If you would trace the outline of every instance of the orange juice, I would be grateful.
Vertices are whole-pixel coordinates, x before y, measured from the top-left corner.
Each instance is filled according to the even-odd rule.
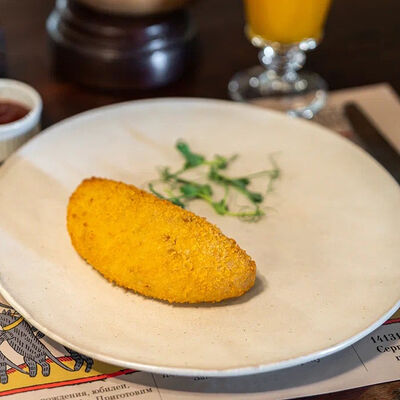
[[[247,25],[248,33],[251,38],[256,37],[265,41],[272,42],[279,42],[285,44],[290,44],[299,42],[304,39],[311,38],[318,40],[321,36],[324,23],[330,6],[331,0],[244,0],[247,17]]]

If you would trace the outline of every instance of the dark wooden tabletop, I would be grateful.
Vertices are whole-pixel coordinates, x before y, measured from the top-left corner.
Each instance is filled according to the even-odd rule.
[[[205,97],[227,99],[227,82],[234,73],[257,63],[257,52],[243,36],[243,14],[240,0],[198,0],[193,6],[192,12],[198,28],[201,53],[194,69],[179,81],[165,88],[151,91],[133,91],[121,93],[108,93],[92,90],[69,83],[57,80],[52,71],[45,27],[45,21],[54,5],[54,0],[0,0],[0,29],[4,34],[6,45],[7,76],[29,83],[39,91],[44,101],[43,125],[48,126],[67,117],[92,108],[116,102],[150,97],[171,96]],[[331,89],[336,89],[388,81],[400,94],[400,44],[400,0],[335,0],[327,22],[324,40],[318,49],[308,55],[307,67],[321,74],[328,82]],[[392,383],[314,397],[315,400],[400,400],[400,381]]]
[[[54,0],[0,0],[0,26],[4,31],[7,48],[7,76],[28,82],[39,90],[44,100],[44,127],[52,124],[64,118],[85,110],[111,103],[133,99],[164,96],[189,96],[196,97],[227,98],[227,84],[233,73],[257,63],[257,51],[248,42],[243,34],[243,14],[240,0],[198,0],[193,7],[193,15],[198,26],[200,46],[201,51],[194,70],[178,82],[166,88],[151,91],[110,94],[91,91],[65,82],[57,81],[51,70],[51,58],[48,49],[45,21],[54,4]],[[325,31],[325,37],[319,48],[308,55],[307,67],[321,74],[328,82],[331,89],[336,89],[387,81],[400,93],[400,76],[398,69],[400,62],[400,48],[399,44],[400,26],[399,22],[400,4],[399,0],[351,0],[334,0]]]

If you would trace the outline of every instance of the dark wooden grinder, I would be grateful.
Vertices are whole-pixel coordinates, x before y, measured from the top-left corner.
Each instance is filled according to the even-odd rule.
[[[88,86],[105,89],[146,89],[160,87],[178,79],[190,65],[194,57],[195,31],[191,18],[183,5],[172,10],[141,15],[114,13],[95,8],[76,0],[57,0],[55,8],[48,19],[47,24],[53,55],[55,72],[59,77]]]

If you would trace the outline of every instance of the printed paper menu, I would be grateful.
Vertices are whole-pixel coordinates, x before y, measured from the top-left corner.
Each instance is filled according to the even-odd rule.
[[[94,360],[56,343],[42,334],[29,324],[4,301],[0,298],[0,323],[1,327],[0,364],[0,396],[18,400],[36,399],[41,400],[89,399],[106,400],[141,398],[163,400],[177,400],[199,398],[216,399],[240,399],[244,394],[251,399],[286,399],[341,390],[400,379],[400,312],[380,328],[352,346],[334,355],[299,366],[279,371],[235,378],[179,377],[167,375],[160,375],[119,368]]]

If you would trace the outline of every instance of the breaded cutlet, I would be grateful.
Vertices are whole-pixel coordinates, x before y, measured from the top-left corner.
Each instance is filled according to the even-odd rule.
[[[92,178],[84,180],[70,197],[67,213],[67,227],[74,247],[79,255],[111,282],[150,297],[176,303],[218,302],[225,299],[241,296],[252,287],[255,281],[256,267],[255,262],[238,246],[234,240],[227,237],[214,225],[203,218],[131,185],[106,179]]]

